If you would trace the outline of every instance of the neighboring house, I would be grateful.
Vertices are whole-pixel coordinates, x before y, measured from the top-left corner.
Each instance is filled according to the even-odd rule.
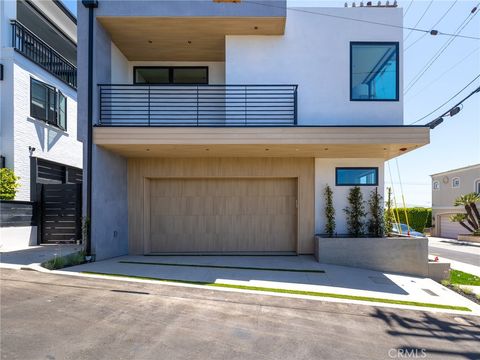
[[[454,207],[455,199],[463,195],[474,192],[480,193],[480,164],[470,166],[451,170],[431,175],[432,181],[432,216],[434,228],[432,233],[436,236],[456,239],[459,234],[465,234],[469,232],[457,222],[451,222],[449,219],[452,215],[466,212],[463,206]]]
[[[328,183],[333,189],[338,234],[347,233],[344,210],[350,186],[360,185],[366,199],[376,187],[383,195],[384,181],[384,162],[429,143],[429,127],[405,126],[403,116],[403,10],[395,7],[331,8],[286,9],[286,1],[224,2],[206,1],[99,1],[96,8],[88,9],[79,4],[79,120],[84,127],[83,136],[87,139],[89,119],[93,122],[91,219],[92,233],[92,251],[98,259],[128,254],[179,253],[282,253],[310,254],[314,252],[314,234],[324,232],[324,188]],[[89,52],[89,11],[93,13],[93,43]],[[88,88],[89,54],[92,58],[92,84]],[[92,92],[92,117],[88,116],[88,90]],[[88,168],[88,149],[86,145],[84,169]],[[388,23],[394,26],[379,26],[374,23]],[[354,22],[343,18],[362,19]]]
[[[77,135],[77,32],[76,19],[59,1],[47,0],[39,1],[20,0],[0,2],[0,64],[1,70],[0,91],[1,107],[0,150],[3,167],[11,168],[20,179],[20,186],[14,202],[2,202],[2,237],[7,241],[21,240],[30,243],[75,240],[78,229],[73,229],[67,216],[74,216],[77,222],[81,220],[81,214],[77,217],[81,196],[78,203],[67,205],[69,187],[64,184],[80,184],[82,180],[82,165],[83,146]],[[50,208],[52,201],[52,191],[61,191],[56,199],[63,208],[57,211]]]

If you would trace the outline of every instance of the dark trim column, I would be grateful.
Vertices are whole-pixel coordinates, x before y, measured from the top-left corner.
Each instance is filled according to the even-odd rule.
[[[86,244],[86,253],[89,257],[91,254],[91,235],[92,213],[92,147],[93,123],[92,119],[93,113],[93,53],[94,9],[98,7],[98,0],[82,0],[82,4],[88,9],[89,13],[88,45],[88,94],[87,117],[88,115],[87,124],[87,164],[86,205],[86,225],[87,229]]]

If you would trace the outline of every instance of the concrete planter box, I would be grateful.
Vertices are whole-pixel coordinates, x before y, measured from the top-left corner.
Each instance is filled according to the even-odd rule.
[[[405,237],[383,238],[326,238],[319,236],[315,236],[315,256],[320,263],[330,264],[363,268],[386,272],[405,274],[424,277],[427,277],[429,273],[428,260],[428,238],[409,238]]]
[[[467,241],[476,242],[480,242],[480,236],[468,235],[458,235],[457,239],[460,241]]]

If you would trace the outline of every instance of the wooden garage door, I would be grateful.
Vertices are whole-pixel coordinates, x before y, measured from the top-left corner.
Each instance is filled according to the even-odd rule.
[[[213,179],[160,179],[150,180],[150,248],[152,253],[165,252],[271,252],[296,251],[297,218],[296,213],[297,180],[289,178],[234,178],[217,178]]]
[[[457,239],[458,234],[461,234],[466,232],[466,231],[459,223],[450,221],[449,218],[452,214],[448,214],[450,215],[442,215],[440,218],[440,237],[448,238]]]

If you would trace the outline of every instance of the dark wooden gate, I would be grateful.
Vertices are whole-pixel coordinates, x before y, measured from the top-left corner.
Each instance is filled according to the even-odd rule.
[[[82,196],[81,192],[82,184],[38,184],[41,195],[41,212],[41,243],[71,243],[81,239],[82,232],[81,215],[81,206]]]

